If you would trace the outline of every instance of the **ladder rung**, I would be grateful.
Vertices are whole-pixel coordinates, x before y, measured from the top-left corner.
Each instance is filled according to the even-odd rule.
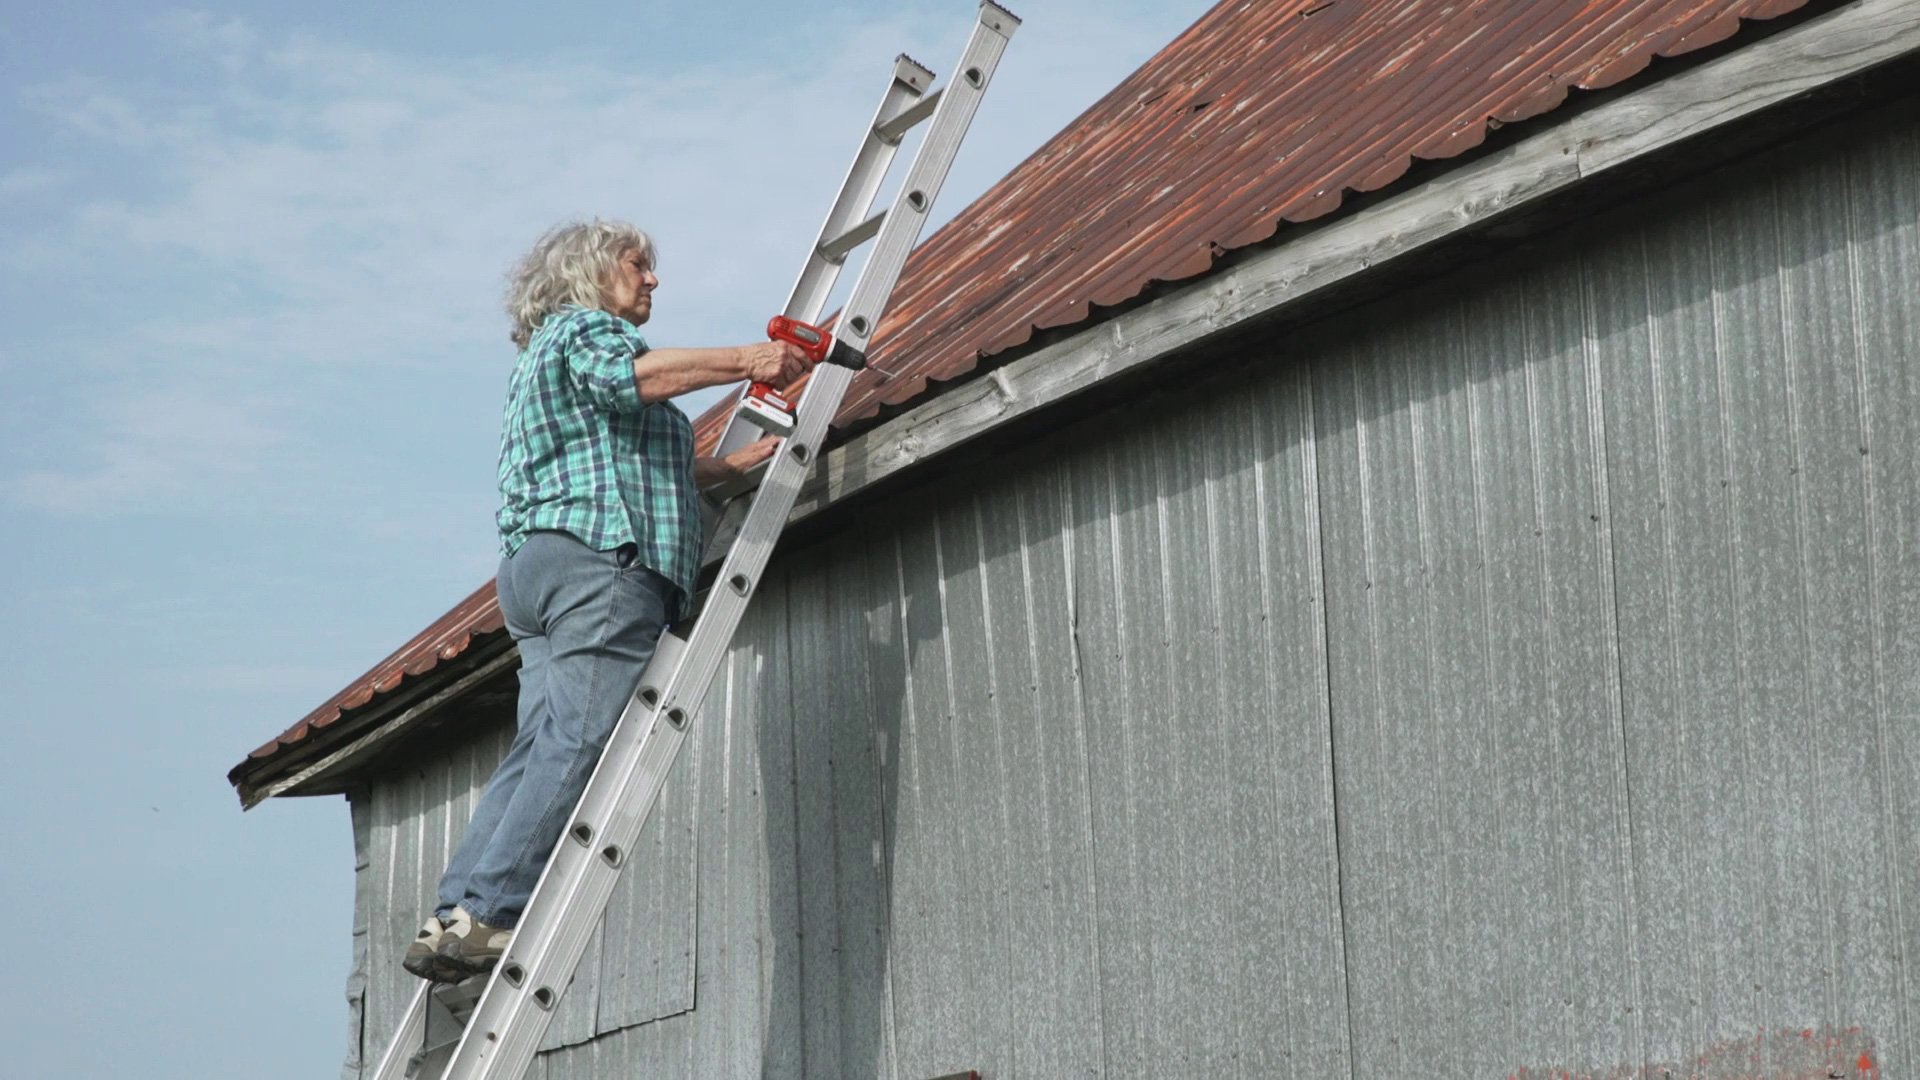
[[[921,97],[913,104],[894,116],[876,125],[874,129],[876,136],[892,145],[898,143],[907,132],[932,115],[944,93],[944,87]]]
[[[836,264],[842,262],[848,254],[873,237],[877,235],[887,216],[887,211],[882,210],[848,231],[821,243],[818,250],[821,258]]]

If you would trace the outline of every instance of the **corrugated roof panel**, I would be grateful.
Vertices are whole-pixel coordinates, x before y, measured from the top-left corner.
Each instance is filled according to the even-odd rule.
[[[912,256],[876,338],[875,365],[855,380],[835,425],[842,427],[921,397],[930,385],[964,378],[981,359],[1026,344],[1036,332],[1078,325],[1154,286],[1204,274],[1227,252],[1266,241],[1285,223],[1310,221],[1338,210],[1346,191],[1373,191],[1401,177],[1415,160],[1453,157],[1481,144],[1489,127],[1535,117],[1564,103],[1569,89],[1609,87],[1645,69],[1653,57],[1677,55],[1723,41],[1746,19],[1768,19],[1804,7],[1806,0],[1296,0],[1266,3],[1232,0],[1218,5],[919,247]],[[232,777],[458,654],[502,625],[491,581],[387,660],[235,768]],[[716,442],[727,418],[724,404],[700,417],[695,431],[704,446]]]
[[[346,711],[366,706],[379,694],[393,692],[409,677],[418,677],[467,651],[476,637],[504,629],[504,618],[499,610],[493,582],[489,581],[415,638],[284,733],[249,753],[249,761],[272,756],[283,748],[304,741],[316,730],[331,726]],[[246,767],[246,762],[229,774],[231,778]]]
[[[1183,280],[1206,271],[1226,252],[1270,239],[1281,223],[1311,221],[1337,210],[1346,191],[1373,191],[1400,178],[1415,160],[1451,157],[1481,144],[1488,126],[1519,122],[1560,106],[1571,88],[1606,87],[1644,69],[1654,55],[1676,55],[1726,40],[1745,19],[1769,18],[1802,7],[1804,0],[1592,0],[1555,3],[1521,0],[1295,0],[1283,3],[1223,2],[920,247],[911,259],[872,350],[876,367],[857,378],[836,423],[843,427],[968,373],[980,359],[1025,344],[1035,332],[1074,325],[1138,296],[1156,282]],[[725,424],[724,404],[702,417],[697,430],[710,445]]]

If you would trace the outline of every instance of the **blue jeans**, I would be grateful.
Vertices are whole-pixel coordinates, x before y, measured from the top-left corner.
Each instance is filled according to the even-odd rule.
[[[566,532],[542,531],[530,535],[513,555],[502,560],[497,580],[500,607],[521,655],[516,738],[476,804],[467,829],[439,884],[436,911],[444,917],[457,903],[481,923],[506,929],[515,926],[612,732],[636,688],[666,624],[676,589],[667,579],[639,563],[633,544],[605,552],[594,550]]]

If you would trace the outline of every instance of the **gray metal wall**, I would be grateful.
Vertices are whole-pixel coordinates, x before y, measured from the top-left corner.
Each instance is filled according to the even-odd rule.
[[[1257,375],[1177,392],[1043,440],[1027,455],[904,497],[817,547],[789,552],[768,579],[652,835],[660,847],[622,886],[622,953],[591,957],[538,1077],[930,1077],[974,1067],[989,1077],[1551,1076],[1903,1076],[1920,1066],[1920,465],[1920,124],[1908,109],[1559,236],[1537,251],[1271,344]],[[376,928],[367,1046],[378,1047],[407,987],[395,964],[494,740],[358,799],[366,921]]]

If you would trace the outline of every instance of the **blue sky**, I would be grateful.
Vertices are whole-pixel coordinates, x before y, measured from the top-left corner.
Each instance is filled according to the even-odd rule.
[[[13,771],[0,790],[0,872],[11,977],[0,981],[0,1037],[9,1078],[316,1078],[336,1076],[344,1049],[353,852],[344,800],[278,800],[242,815],[223,773],[361,673],[491,576],[499,399],[512,354],[497,299],[508,264],[548,224],[585,213],[634,219],[660,242],[662,283],[648,337],[658,345],[750,341],[781,302],[897,51],[944,71],[973,19],[968,0],[808,5],[751,4],[461,4],[430,13],[383,3],[172,8],[121,1],[0,7],[0,525],[1,758]],[[1026,18],[942,197],[937,217],[953,214],[1205,10],[1200,0],[1030,0],[1015,7]]]

